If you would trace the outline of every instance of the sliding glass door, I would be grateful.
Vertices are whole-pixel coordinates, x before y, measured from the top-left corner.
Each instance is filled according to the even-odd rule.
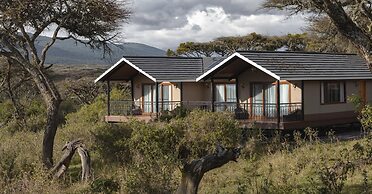
[[[172,106],[172,94],[171,85],[160,85],[161,97],[160,102],[161,100],[161,106],[162,110],[167,110],[169,111],[173,109]]]
[[[146,113],[152,113],[156,111],[156,88],[154,84],[144,84],[143,87],[143,111]]]
[[[280,87],[280,100],[281,108],[281,116],[286,115],[287,115],[291,112],[289,102],[290,104],[290,89],[289,84],[281,84]]]
[[[276,117],[277,113],[276,96],[276,89],[277,89],[276,85],[271,84],[267,84],[265,90],[265,98],[264,105],[265,109],[264,110],[265,116],[269,118],[273,118]]]
[[[263,116],[264,114],[264,91],[264,84],[262,84],[256,83],[258,84],[253,84],[253,95],[252,102],[253,100],[252,109],[252,116]]]
[[[277,115],[277,96],[276,98],[277,92],[277,87],[275,84],[269,83],[254,83],[252,86],[252,111],[251,109],[252,116],[257,116],[259,117],[264,116],[268,118],[275,118]],[[288,106],[289,100],[289,84],[281,84],[280,87],[280,99],[281,105],[283,114],[289,111],[284,108]]]

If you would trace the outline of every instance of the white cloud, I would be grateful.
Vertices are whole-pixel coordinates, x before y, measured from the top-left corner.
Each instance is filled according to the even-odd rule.
[[[300,26],[305,26],[305,22],[302,17],[292,18],[288,18],[284,15],[270,14],[266,14],[236,15],[228,13],[221,7],[214,6],[201,9],[197,9],[192,11],[186,15],[186,21],[184,26],[172,28],[161,27],[155,28],[143,28],[142,24],[135,23],[129,24],[124,26],[125,37],[127,42],[139,42],[158,47],[162,49],[172,48],[176,48],[180,42],[191,41],[209,41],[221,36],[232,36],[245,35],[252,32],[255,32],[267,35],[281,35],[289,33],[297,33],[301,32]]]

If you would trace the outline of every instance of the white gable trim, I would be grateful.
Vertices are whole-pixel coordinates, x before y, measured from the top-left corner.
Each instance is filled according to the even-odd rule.
[[[221,62],[217,65],[200,76],[196,79],[196,82],[198,82],[211,73],[223,65],[227,62],[231,60],[232,58],[237,57],[238,57],[248,63],[264,72],[272,77],[277,80],[280,80],[280,76],[277,75],[263,67],[252,61],[240,54],[236,52]]]
[[[156,79],[138,67],[136,66],[128,60],[124,58],[120,59],[117,63],[112,66],[102,74],[95,80],[95,84],[96,83],[102,79],[104,77],[118,66],[124,62],[132,67],[142,74],[144,75],[153,81],[156,82]]]

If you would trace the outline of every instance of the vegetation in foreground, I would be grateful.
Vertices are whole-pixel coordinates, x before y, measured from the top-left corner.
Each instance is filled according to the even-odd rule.
[[[76,108],[76,112],[69,113],[58,131],[56,142],[56,157],[63,155],[60,150],[66,141],[70,141],[79,137],[83,139],[90,152],[92,161],[93,175],[92,179],[85,183],[80,182],[80,160],[75,156],[69,169],[62,181],[50,179],[40,160],[40,149],[43,133],[39,130],[32,131],[25,129],[12,130],[11,121],[0,129],[0,187],[4,193],[70,193],[171,193],[176,191],[181,182],[183,162],[191,161],[215,152],[216,143],[225,147],[243,146],[237,162],[230,162],[220,168],[207,172],[201,182],[199,193],[370,193],[372,188],[372,168],[371,164],[372,148],[372,139],[370,135],[358,140],[339,142],[331,132],[328,141],[319,141],[316,130],[308,129],[303,132],[294,132],[293,137],[294,141],[289,141],[289,137],[278,134],[268,140],[258,129],[240,130],[231,116],[226,113],[210,113],[199,111],[191,112],[185,117],[174,118],[167,122],[158,122],[147,124],[134,120],[126,124],[107,124],[102,121],[106,104],[103,96],[99,96],[92,103]],[[367,106],[363,111],[361,117],[365,130],[371,130],[371,107]],[[35,114],[44,109],[42,103],[33,106]],[[113,98],[123,98],[121,91],[113,90]],[[7,111],[3,111],[0,118],[3,118]]]

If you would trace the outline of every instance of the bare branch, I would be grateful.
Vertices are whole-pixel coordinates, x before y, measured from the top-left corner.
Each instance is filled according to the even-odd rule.
[[[61,28],[61,26],[57,26],[57,28],[56,28],[50,41],[47,43],[42,51],[41,55],[41,59],[38,66],[43,67],[46,59],[46,55],[48,51],[53,45],[56,42],[58,34]]]
[[[32,54],[33,60],[36,63],[40,63],[40,60],[38,56],[37,50],[35,46],[34,41],[32,41],[30,37],[26,31],[25,30],[24,26],[20,25],[19,24],[19,29],[20,29],[22,33],[24,38],[25,38],[28,45],[30,49]]]

